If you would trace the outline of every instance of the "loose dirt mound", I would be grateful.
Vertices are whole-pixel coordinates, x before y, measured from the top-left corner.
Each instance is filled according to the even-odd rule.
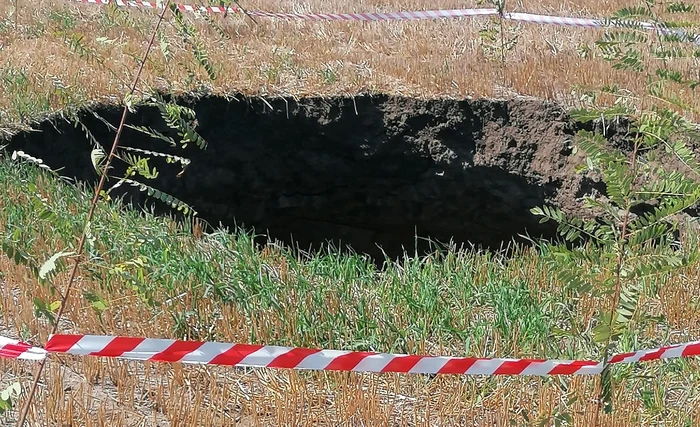
[[[592,185],[572,170],[583,158],[571,153],[575,132],[593,124],[575,123],[560,106],[536,100],[422,100],[383,96],[364,96],[352,98],[261,99],[208,97],[188,101],[197,113],[200,134],[210,143],[204,152],[192,146],[183,151],[128,129],[123,145],[184,155],[193,161],[183,176],[176,177],[177,171],[163,164],[155,186],[191,204],[212,224],[241,225],[289,242],[292,237],[302,248],[330,241],[373,255],[380,255],[378,244],[391,256],[414,249],[416,235],[442,241],[469,242],[490,247],[498,246],[523,232],[535,236],[553,234],[552,224],[541,225],[528,210],[551,202],[571,212],[580,209],[579,197],[592,190]],[[40,132],[22,133],[11,139],[10,149],[21,149],[56,168],[63,167],[62,174],[84,180],[95,180],[89,154],[91,146],[82,130],[61,119],[39,124]],[[129,117],[129,122],[169,133],[156,109],[144,108]],[[81,119],[102,145],[110,146],[114,133],[89,111]],[[121,111],[112,105],[94,109],[99,116],[116,126]]]

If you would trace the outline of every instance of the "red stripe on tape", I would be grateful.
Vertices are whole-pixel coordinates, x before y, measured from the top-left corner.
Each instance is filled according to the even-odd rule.
[[[26,351],[33,347],[24,343],[17,343],[15,344],[7,344],[0,348],[0,357],[11,358],[17,358]]]
[[[570,375],[574,374],[583,367],[588,366],[594,366],[599,363],[592,361],[574,361],[569,363],[557,365],[548,373],[551,375]]]
[[[149,360],[163,362],[177,362],[190,353],[196,350],[204,344],[204,342],[190,341],[176,341],[165,350],[152,356]]]
[[[82,353],[92,350],[98,350],[85,354],[90,356],[119,357],[142,360],[145,353],[154,355],[146,360],[165,362],[178,362],[190,356],[204,363],[218,365],[246,365],[273,368],[298,368],[337,371],[374,371],[383,364],[380,372],[409,373],[425,359],[429,363],[420,371],[425,373],[490,375],[520,375],[524,373],[542,375],[598,374],[603,364],[593,361],[551,361],[544,359],[456,358],[446,357],[433,360],[433,356],[417,355],[400,355],[369,352],[349,352],[332,350],[317,357],[308,357],[326,350],[241,344],[208,343],[197,341],[156,340],[147,338],[82,335],[54,335],[47,342],[46,351],[56,353]],[[631,363],[637,360],[642,361],[700,355],[700,341],[614,355],[608,363]],[[43,350],[8,338],[0,337],[0,357],[40,360],[46,354]],[[377,358],[365,369],[357,369],[367,357]],[[480,360],[489,362],[478,369],[473,368]],[[255,356],[253,360],[245,361],[250,356]],[[158,345],[150,346],[151,341]],[[594,369],[581,369],[587,367]]]
[[[125,352],[129,352],[133,350],[146,339],[144,338],[122,337],[116,337],[105,346],[102,350],[89,353],[93,356],[112,357],[118,357],[124,354]]]
[[[627,352],[629,353],[618,354],[614,356],[610,359],[608,363],[612,364],[621,362],[623,360],[628,357],[632,356],[636,353],[634,352]]]
[[[538,360],[518,360],[514,361],[505,361],[494,371],[493,375],[518,375],[522,373],[526,368],[533,364],[543,362]]]
[[[639,359],[639,361],[646,361],[660,359],[663,354],[668,350],[678,347],[679,346],[673,346],[669,347],[661,348],[655,351],[646,354]]]
[[[69,351],[73,346],[83,338],[83,335],[63,335],[59,334],[51,336],[46,344],[45,349],[46,351],[51,352],[65,353]]]
[[[297,366],[300,362],[310,355],[320,352],[322,350],[312,349],[299,348],[295,348],[277,357],[268,364],[267,367],[274,368],[293,368]]]
[[[422,359],[426,356],[408,355],[410,356],[400,356],[396,357],[389,362],[380,372],[408,372]]]
[[[326,366],[325,370],[331,370],[350,371],[354,369],[360,362],[369,356],[376,355],[376,353],[370,352],[352,352],[347,354],[339,356],[334,359]]]
[[[682,356],[687,357],[687,356],[700,355],[700,342],[698,343],[690,344],[686,346],[686,347],[682,352]]]
[[[264,346],[260,345],[236,344],[226,351],[214,357],[208,364],[212,364],[234,366],[241,362],[246,357],[262,348]]]
[[[449,361],[437,372],[443,374],[463,374],[470,368],[479,360],[487,360],[489,359],[475,358],[459,358],[457,359],[453,359]]]

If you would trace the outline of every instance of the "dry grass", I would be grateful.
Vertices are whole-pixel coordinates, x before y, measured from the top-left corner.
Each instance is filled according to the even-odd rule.
[[[578,403],[566,405],[573,418],[573,426],[591,426],[595,405],[591,400],[598,377],[566,378],[561,385],[558,380],[521,377],[492,379],[475,377],[440,376],[431,381],[421,376],[386,374],[305,373],[277,370],[248,370],[225,367],[203,367],[127,362],[114,360],[52,356],[30,419],[37,427],[47,420],[58,426],[146,426],[313,425],[333,426],[338,425],[451,425],[508,426],[511,420],[518,420],[518,425],[530,425],[517,413],[524,410],[532,420],[555,413],[558,405],[577,397]],[[108,315],[103,323],[75,302],[67,312],[65,330],[156,337],[172,335],[172,331],[151,320],[152,312],[138,302],[138,296],[118,291],[116,295],[106,295],[110,300],[127,299],[130,303],[121,305],[117,318]],[[1,309],[6,323],[14,332],[26,328],[36,342],[45,342],[47,326],[38,324],[31,310],[32,296],[49,297],[46,288],[27,280],[25,269],[2,256],[0,266],[5,275],[2,293],[15,295],[15,299],[3,299]],[[617,394],[614,417],[604,417],[602,426],[628,426],[632,420],[645,425],[652,420],[640,418],[641,402],[633,392]],[[245,341],[247,320],[233,310],[226,310],[216,329],[222,340],[233,342]],[[0,361],[5,378],[21,378],[24,384],[28,382],[33,364]],[[667,293],[698,293],[698,275],[668,286]],[[700,420],[697,402],[686,402],[686,414],[667,413],[663,418],[671,425],[682,425],[682,415],[692,415],[693,419]],[[675,319],[681,329],[696,328],[697,312]],[[676,307],[687,305],[687,299],[661,302],[660,311],[668,314]],[[672,388],[663,375],[655,380],[659,389]],[[81,288],[94,289],[105,284],[82,282]],[[266,319],[280,326],[280,319]],[[660,367],[654,363],[649,374]]]
[[[478,425],[482,426],[531,425],[518,413],[525,410],[531,419],[556,412],[557,405],[568,408],[575,426],[590,426],[595,405],[591,401],[597,378],[477,378],[441,375],[430,381],[423,376],[314,373],[135,363],[87,358],[52,357],[31,416],[32,425],[124,426],[267,425]],[[499,62],[488,59],[477,35],[487,19],[395,23],[306,23],[259,19],[258,25],[239,15],[218,21],[228,40],[199,21],[211,60],[220,68],[219,77],[211,84],[176,40],[171,40],[176,59],[167,63],[159,52],[152,56],[143,81],[152,86],[183,93],[209,83],[213,92],[265,95],[350,95],[369,91],[421,97],[465,97],[526,95],[573,102],[572,85],[596,87],[612,80],[640,91],[644,83],[614,69],[598,58],[582,59],[575,49],[581,44],[591,44],[600,35],[599,31],[531,25],[507,25],[521,40],[509,55],[503,76]],[[9,19],[0,26],[0,61],[4,80],[0,87],[0,127],[32,117],[35,113],[95,101],[121,98],[156,16],[150,12],[114,10],[56,0],[19,0],[18,32]],[[699,363],[692,359],[681,374],[668,367],[649,386],[643,376],[630,381],[615,398],[615,416],[603,417],[604,426],[647,425],[663,421],[669,426],[681,426],[686,415],[700,422],[700,407],[692,385]],[[116,309],[106,312],[102,322],[76,298],[67,310],[63,331],[167,337],[176,335],[170,322],[161,320],[123,283],[94,282],[86,275],[80,283],[80,289],[100,289]],[[47,326],[32,313],[33,297],[51,299],[48,289],[31,278],[25,269],[0,255],[0,286],[5,297],[0,302],[3,335],[25,336],[38,343],[46,341]],[[694,268],[664,284],[663,291],[642,302],[665,315],[680,339],[698,334],[699,311],[689,303],[700,291],[700,271]],[[263,313],[252,319],[234,306],[212,305],[211,311],[221,311],[212,325],[219,341],[248,342],[252,328],[263,332],[258,342],[280,338],[297,329],[291,313]],[[312,11],[323,12],[424,9],[427,3],[418,1],[270,1],[244,2],[246,8],[273,11]],[[602,16],[633,2],[597,1],[569,2],[523,1],[511,10],[581,16]],[[536,273],[538,265],[534,257],[506,274],[527,281],[529,289],[541,297],[558,292],[557,283]],[[26,384],[33,364],[0,361],[2,385],[16,377]],[[34,243],[35,256],[45,259],[68,241],[44,240],[41,233]],[[586,325],[601,303],[585,297],[577,306],[577,317]],[[0,210],[29,200],[19,188],[0,201]],[[435,354],[455,354],[456,348],[427,346],[425,342],[409,342],[411,347]],[[431,1],[429,8],[460,8],[477,5],[454,0]],[[658,411],[641,400],[640,389],[652,390],[652,396],[663,403]],[[496,344],[476,343],[485,351],[517,353],[518,347],[500,348]],[[288,270],[282,260],[270,261],[285,284]],[[192,302],[185,297],[169,310],[184,313]],[[649,364],[640,374],[656,376],[662,364]],[[0,16],[8,16],[12,1],[0,4]],[[699,109],[700,98],[686,93],[686,101]],[[191,67],[195,80],[187,81],[185,68]],[[396,319],[411,320],[405,313],[396,313]],[[492,315],[475,311],[473,317]]]
[[[298,96],[323,95],[351,95],[363,92],[379,92],[420,97],[534,96],[574,104],[581,94],[572,94],[572,86],[596,88],[613,82],[641,93],[646,82],[630,73],[617,71],[600,58],[581,58],[576,49],[583,44],[591,45],[602,33],[596,30],[510,23],[505,24],[508,35],[519,35],[519,43],[508,55],[504,73],[497,53],[495,57],[484,50],[478,31],[490,21],[484,18],[411,22],[348,23],[338,22],[294,22],[260,18],[256,24],[242,15],[216,19],[226,38],[199,19],[197,24],[212,61],[219,70],[219,76],[212,84],[178,43],[172,24],[165,27],[176,59],[167,63],[157,51],[147,66],[144,82],[151,86],[176,92],[182,92],[207,86],[214,92]],[[121,98],[155,19],[155,11],[112,11],[106,7],[71,3],[65,0],[18,0],[18,31],[14,31],[11,20],[5,21],[0,32],[0,61],[10,70],[22,72],[27,81],[24,89],[0,84],[0,110],[5,110],[5,123],[28,116],[16,98],[37,97],[35,109],[60,108],[68,104]],[[312,0],[306,2],[257,0],[244,3],[250,10],[336,12],[426,9],[428,4],[416,0],[354,1],[347,2]],[[637,3],[607,1],[561,2],[537,0],[513,3],[509,10],[592,17],[607,16],[619,8]],[[477,7],[476,2],[430,1],[429,8]],[[684,99],[700,112],[700,98],[688,92]],[[688,60],[679,67],[689,69],[698,68],[699,60]],[[0,6],[0,16],[7,16],[11,6],[9,1]],[[194,73],[194,80],[187,81],[187,67]],[[697,14],[684,17],[698,22]],[[639,100],[640,105],[655,101]]]

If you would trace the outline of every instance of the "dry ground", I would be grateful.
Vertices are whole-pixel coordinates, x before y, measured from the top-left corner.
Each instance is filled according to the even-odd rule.
[[[32,425],[88,426],[303,425],[458,425],[507,426],[513,418],[521,425],[531,425],[516,413],[525,408],[533,419],[576,395],[578,402],[569,405],[576,426],[591,426],[595,378],[576,378],[566,382],[567,392],[558,379],[516,378],[487,379],[446,376],[430,380],[416,376],[344,374],[210,368],[51,357],[32,416]],[[257,24],[237,15],[218,21],[228,39],[201,24],[212,62],[222,69],[210,88],[217,92],[243,92],[249,94],[333,95],[373,91],[418,96],[508,96],[516,94],[572,101],[572,85],[595,86],[614,80],[640,89],[643,82],[631,80],[598,59],[582,59],[575,49],[582,43],[591,44],[600,33],[592,30],[506,24],[521,39],[508,58],[504,76],[498,61],[488,61],[477,34],[485,19],[448,20],[412,23],[303,23],[259,19]],[[155,16],[152,12],[120,13],[96,6],[71,4],[60,0],[18,0],[17,31],[12,18],[4,22],[0,36],[0,57],[4,82],[0,87],[0,127],[25,119],[40,110],[121,97],[144,47]],[[173,331],[159,321],[132,291],[118,289],[104,297],[118,306],[101,325],[93,313],[75,302],[68,309],[64,331],[172,337]],[[49,297],[47,289],[28,276],[24,268],[0,255],[2,333],[44,342],[49,326],[37,321],[31,309],[33,296]],[[243,2],[249,10],[341,12],[472,7],[477,3],[447,0],[423,1],[263,1]],[[700,274],[693,270],[668,282],[660,295],[643,303],[656,307],[678,331],[697,337],[700,314],[688,304],[700,291]],[[601,16],[634,2],[588,0],[579,2],[539,0],[514,3],[510,10],[581,16]],[[157,50],[146,67],[145,83],[182,92],[202,83],[188,80],[184,68],[192,65],[185,54],[167,63]],[[688,390],[678,387],[655,399],[676,399],[684,414],[663,412],[641,422],[648,426],[664,418],[668,425],[682,425],[681,415],[693,414],[696,422],[700,419],[698,400],[682,400]],[[615,417],[603,417],[603,426],[626,426],[643,411],[642,395],[632,393],[617,394]],[[230,307],[216,325],[221,340],[236,342],[247,341],[250,320]],[[34,364],[0,361],[3,384],[17,377],[26,386]],[[529,280],[531,289],[538,294],[550,293],[556,282]],[[37,242],[44,258],[55,251],[55,242]],[[0,16],[8,17],[13,1],[0,3]],[[0,200],[0,204],[28,202],[20,193],[10,200]],[[589,318],[596,302],[582,301]],[[89,289],[99,284],[84,280],[79,287]],[[687,96],[694,106],[700,106],[700,97]],[[195,75],[204,82],[204,73],[197,69]],[[187,308],[186,300],[173,310]],[[280,322],[270,327],[284,329]]]
[[[144,83],[177,92],[208,86],[214,92],[306,96],[381,92],[422,97],[534,96],[575,104],[582,92],[573,93],[573,86],[596,88],[611,82],[640,92],[646,81],[615,70],[600,58],[582,58],[577,49],[584,45],[592,46],[602,31],[509,22],[504,26],[507,37],[518,37],[517,46],[507,54],[505,70],[499,61],[501,53],[488,51],[479,37],[479,30],[490,23],[486,18],[408,22],[359,23],[286,21],[258,18],[256,23],[241,15],[215,19],[221,32],[197,19],[201,39],[218,74],[216,81],[210,82],[201,68],[196,68],[175,36],[172,24],[166,24],[164,30],[175,58],[167,64],[159,51],[154,52],[146,69]],[[3,22],[0,33],[0,61],[5,67],[5,85],[0,86],[0,107],[6,117],[0,124],[28,116],[28,106],[17,100],[17,96],[27,99],[27,92],[37,97],[34,109],[55,108],[88,101],[121,99],[135,69],[135,58],[141,58],[156,16],[154,11],[112,11],[107,7],[72,3],[65,0],[16,0],[18,14]],[[305,11],[326,12],[385,11],[448,8],[490,7],[475,1],[438,0],[427,3],[415,0],[361,1],[278,1],[252,0],[242,5],[251,10],[294,12]],[[621,7],[635,5],[634,1],[567,1],[534,0],[509,3],[507,10],[570,16],[605,17]],[[8,16],[13,8],[11,0],[0,5],[0,16]],[[678,66],[691,70],[698,67],[698,60],[686,60]],[[693,107],[699,107],[699,98],[688,92],[684,97]],[[700,23],[695,13],[677,17]],[[193,79],[188,78],[187,67],[195,74]]]
[[[51,426],[200,426],[300,425],[342,426],[377,425],[418,426],[534,426],[540,417],[556,414],[559,408],[573,417],[572,426],[591,426],[596,405],[592,400],[597,384],[597,377],[538,378],[534,377],[506,377],[495,379],[477,377],[439,376],[431,381],[422,376],[387,374],[303,373],[279,370],[249,370],[226,367],[197,367],[180,365],[136,363],[105,359],[52,356],[44,375],[30,419],[32,426],[43,426],[47,419]],[[663,421],[670,426],[681,426],[685,417],[700,421],[700,409],[697,393],[683,388],[671,376],[659,373],[659,365],[653,362],[644,372],[654,384],[650,389],[663,391],[653,397],[661,408],[673,399],[676,410],[648,410],[641,396],[625,387],[616,397],[614,416],[601,416],[601,426],[655,425]],[[71,304],[62,330],[77,333],[84,332],[155,337],[172,337],[172,331],[153,318],[152,311],[140,304],[137,295],[122,291],[105,297],[121,305],[107,314],[104,324],[78,303]],[[17,331],[23,331],[36,342],[45,342],[48,325],[37,321],[31,311],[33,295],[48,297],[46,288],[28,280],[25,269],[2,256],[0,260],[0,270],[5,274],[2,293],[15,297],[2,299],[3,334],[16,336]],[[643,301],[658,307],[681,333],[697,337],[699,312],[688,307],[693,296],[700,292],[698,270],[667,284],[661,299]],[[233,309],[222,312],[222,321],[214,325],[222,341],[245,342],[250,321]],[[17,380],[27,387],[35,364],[1,360],[2,384]],[[533,292],[552,292],[540,283],[533,282]],[[691,359],[686,372],[698,372],[698,362]],[[80,289],[92,289],[100,285],[82,282]],[[595,301],[584,301],[583,305],[593,309]],[[9,426],[16,413],[4,418]],[[186,300],[174,311],[187,309]],[[521,411],[529,415],[529,423],[520,415]]]

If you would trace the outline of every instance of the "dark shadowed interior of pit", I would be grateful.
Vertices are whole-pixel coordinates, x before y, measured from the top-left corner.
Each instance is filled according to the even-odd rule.
[[[176,100],[196,110],[199,132],[209,145],[204,151],[191,144],[184,150],[127,128],[121,145],[187,156],[192,162],[182,176],[175,165],[156,162],[161,176],[148,183],[194,206],[200,217],[213,226],[242,226],[306,250],[330,243],[381,258],[384,252],[392,257],[429,248],[425,239],[498,248],[525,233],[533,236],[553,236],[554,224],[539,224],[529,209],[551,203],[568,210],[576,209],[578,199],[594,185],[573,172],[578,161],[570,148],[576,131],[594,125],[574,122],[560,106],[536,100],[423,100],[384,96],[360,96],[353,98],[238,98],[206,97]],[[97,180],[90,158],[91,145],[82,129],[57,117],[35,125],[38,131],[19,133],[9,141],[9,150],[22,150],[45,161],[51,168],[62,168],[61,175],[91,182]],[[120,107],[106,105],[81,113],[81,121],[104,147],[110,147],[115,134],[96,114],[116,127],[121,115]],[[128,124],[147,126],[176,138],[155,108],[142,108],[128,116]]]

